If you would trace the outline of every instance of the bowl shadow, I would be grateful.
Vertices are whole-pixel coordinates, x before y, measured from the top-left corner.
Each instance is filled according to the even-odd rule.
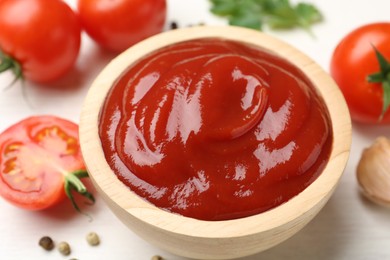
[[[300,260],[303,259],[341,259],[345,250],[348,246],[348,241],[346,237],[343,237],[343,243],[340,243],[340,240],[335,238],[341,230],[345,229],[346,224],[348,221],[342,213],[342,209],[333,196],[320,212],[310,223],[294,236],[280,244],[261,253],[251,256],[238,259],[243,260],[294,259]]]
[[[353,128],[356,133],[356,134],[360,135],[360,137],[365,139],[368,140],[372,140],[378,137],[379,136],[383,136],[390,137],[390,125],[372,125],[356,123],[353,123]]]

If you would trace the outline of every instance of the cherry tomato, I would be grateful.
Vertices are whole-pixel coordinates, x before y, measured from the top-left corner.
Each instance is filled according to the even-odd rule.
[[[57,204],[67,196],[71,199],[74,206],[79,210],[73,199],[71,191],[75,190],[93,201],[93,196],[88,192],[79,178],[86,177],[86,172],[79,146],[78,135],[78,126],[67,120],[52,116],[38,116],[27,118],[13,125],[0,134],[0,195],[13,204],[22,208],[33,210],[39,210],[47,208]]]
[[[347,35],[341,41],[335,49],[331,59],[330,70],[331,74],[343,93],[349,108],[352,119],[356,122],[373,124],[378,123],[385,124],[390,123],[390,110],[386,108],[386,99],[389,94],[386,89],[390,88],[390,82],[386,83],[386,76],[388,82],[390,79],[390,74],[381,69],[375,49],[388,61],[390,60],[390,23],[373,23],[365,25],[354,30]],[[368,81],[368,76],[383,73],[383,82],[372,83]]]
[[[91,38],[103,47],[109,50],[117,52],[123,51],[132,45],[146,38],[162,31],[166,17],[166,0],[78,0],[78,8],[82,25]]]
[[[55,80],[65,74],[74,64],[79,53],[81,38],[81,27],[80,22],[77,16],[67,4],[60,0],[25,0],[21,1],[9,0],[2,0],[0,3],[0,48],[4,55],[2,64],[5,60],[9,67],[16,75],[35,82],[44,83]]]

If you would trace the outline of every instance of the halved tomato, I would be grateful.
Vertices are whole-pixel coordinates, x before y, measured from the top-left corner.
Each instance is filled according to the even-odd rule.
[[[80,210],[73,198],[72,191],[76,191],[94,203],[94,198],[92,194],[88,192],[86,188],[80,179],[88,176],[83,162],[78,139],[78,127],[76,124],[64,119],[52,116],[33,116],[25,119],[13,125],[0,134],[0,195],[13,204],[22,208],[33,210],[39,210],[48,208],[58,203],[68,196],[77,210]]]

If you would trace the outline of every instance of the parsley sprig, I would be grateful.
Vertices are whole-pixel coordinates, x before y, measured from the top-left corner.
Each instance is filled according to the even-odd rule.
[[[315,23],[322,21],[323,17],[321,13],[314,5],[302,2],[295,5],[292,5],[289,0],[210,0],[212,4],[211,11],[214,14],[220,16],[227,17],[230,25],[240,26],[260,30],[262,30],[264,25],[268,25],[272,29],[291,29],[297,27],[303,28],[311,34],[310,26]]]

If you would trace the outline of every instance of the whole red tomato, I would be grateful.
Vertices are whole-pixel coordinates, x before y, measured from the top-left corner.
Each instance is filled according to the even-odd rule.
[[[376,50],[380,53],[382,57],[388,61],[390,60],[390,23],[373,23],[357,28],[343,38],[334,51],[331,61],[330,68],[331,75],[339,86],[344,95],[350,111],[352,119],[357,122],[373,124],[378,123],[385,124],[390,122],[390,109],[387,108],[387,104],[390,97],[390,72],[385,69],[381,68],[377,55]],[[369,82],[368,77],[375,74],[383,79],[373,82]],[[390,70],[389,65],[387,70]]]
[[[79,178],[87,177],[87,175],[79,146],[78,135],[78,126],[70,121],[60,118],[52,116],[36,116],[27,118],[13,125],[0,134],[0,195],[13,204],[22,208],[33,210],[39,210],[47,208],[57,204],[64,199],[66,194],[71,200],[76,209],[79,210],[73,198],[72,191],[76,191],[90,200],[94,201],[93,195],[89,193]]]
[[[67,72],[74,64],[79,53],[81,37],[81,29],[80,22],[77,16],[67,4],[60,0],[2,0],[0,3],[0,48],[2,52],[2,70],[8,69],[13,70],[17,77],[22,77],[29,80],[42,83],[51,81],[57,79]]]
[[[78,0],[78,8],[82,25],[91,38],[103,47],[109,50],[117,52],[123,51],[132,45],[146,38],[162,31],[166,17],[166,0]]]

